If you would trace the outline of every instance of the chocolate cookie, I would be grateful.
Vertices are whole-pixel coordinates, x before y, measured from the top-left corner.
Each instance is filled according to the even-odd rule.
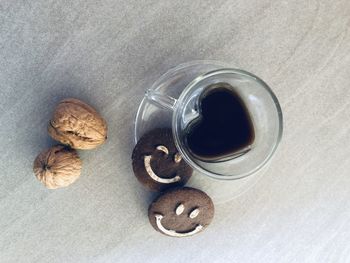
[[[205,193],[197,189],[186,187],[180,188],[172,189],[164,193],[155,200],[153,202],[149,207],[148,214],[150,222],[154,229],[166,235],[174,237],[185,237],[193,235],[201,231],[209,225],[214,215],[214,206],[210,197]]]
[[[178,186],[182,186],[188,181],[192,174],[192,169],[182,158],[175,146],[171,129],[165,128],[157,128],[144,135],[138,142],[133,151],[132,158],[133,171],[138,180],[151,191],[162,191],[170,187]]]

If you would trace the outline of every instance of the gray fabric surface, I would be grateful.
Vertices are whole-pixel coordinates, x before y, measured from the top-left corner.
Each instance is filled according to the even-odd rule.
[[[350,4],[349,0],[325,1],[269,1],[265,0],[231,1],[135,1],[105,0],[101,1],[1,0],[0,8],[0,262],[350,262],[350,190],[350,145],[349,141],[350,125],[350,33]],[[231,201],[217,205],[214,221],[206,231],[192,238],[174,239],[163,236],[152,229],[146,216],[147,208],[152,196],[142,188],[132,174],[130,159],[133,141],[133,120],[139,103],[149,85],[170,67],[195,59],[214,59],[227,62],[236,67],[248,70],[266,80],[279,98],[285,116],[285,133],[281,146],[263,178],[246,193]],[[54,191],[46,190],[35,178],[32,172],[32,164],[35,157],[41,150],[54,144],[46,132],[46,126],[55,105],[59,100],[69,96],[79,98],[96,107],[107,120],[109,127],[108,143],[99,149],[80,153],[84,163],[82,177],[69,188]]]

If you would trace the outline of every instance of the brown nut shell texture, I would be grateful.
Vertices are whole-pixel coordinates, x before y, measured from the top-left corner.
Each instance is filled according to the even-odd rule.
[[[54,189],[63,187],[67,186],[71,184],[78,179],[81,173],[82,163],[76,151],[76,150],[60,145],[52,147],[51,148],[40,153],[37,157],[34,162],[34,166],[33,170],[37,179],[43,183],[46,187],[50,189]]]
[[[60,101],[56,108],[48,126],[48,132],[52,138],[75,149],[92,149],[104,143],[107,137],[107,126],[106,122],[95,109],[83,102],[77,99],[71,98]]]

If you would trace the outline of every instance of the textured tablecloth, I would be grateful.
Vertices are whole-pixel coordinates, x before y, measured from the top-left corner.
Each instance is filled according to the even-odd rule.
[[[263,262],[350,262],[350,32],[350,4],[349,0],[273,1],[269,0],[205,1],[153,1],[87,0],[65,1],[38,0],[34,1],[2,0],[0,6],[0,262]],[[152,229],[147,218],[147,208],[152,196],[140,186],[132,173],[130,160],[133,144],[133,123],[137,107],[149,85],[168,69],[180,63],[196,59],[216,59],[249,71],[263,78],[273,89],[280,101],[284,113],[285,127],[284,137],[276,155],[263,178],[247,192],[234,200],[217,205],[215,219],[206,231],[190,238],[176,239],[163,236]],[[109,123],[109,141],[97,150],[80,152],[84,165],[81,178],[70,187],[54,191],[45,189],[35,178],[32,172],[32,164],[35,157],[41,150],[54,144],[47,134],[46,127],[54,106],[59,100],[66,97],[80,98],[97,108]]]

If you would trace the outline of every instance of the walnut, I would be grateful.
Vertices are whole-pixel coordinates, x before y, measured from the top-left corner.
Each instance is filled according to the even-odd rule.
[[[107,125],[104,119],[99,114],[97,111],[85,103],[77,99],[69,98],[61,101],[57,106],[48,126],[48,132],[52,138],[75,149],[92,149],[104,143],[107,137]]]
[[[67,186],[71,184],[78,179],[81,173],[82,163],[76,151],[65,146],[58,145],[51,148],[40,153],[37,157],[34,162],[34,166],[33,170],[37,179],[43,183],[46,187],[50,189],[54,189],[63,187]]]

